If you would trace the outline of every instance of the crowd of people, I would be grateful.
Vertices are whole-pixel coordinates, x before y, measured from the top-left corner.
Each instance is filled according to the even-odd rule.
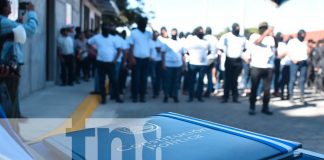
[[[91,67],[95,78],[95,85],[93,94],[101,94],[101,104],[106,104],[107,85],[106,80],[107,74],[109,79],[109,91],[110,99],[120,103],[124,102],[121,95],[128,93],[126,87],[127,77],[130,77],[130,90],[132,102],[145,102],[148,95],[152,93],[152,98],[158,98],[162,92],[163,102],[167,103],[172,98],[174,102],[179,103],[179,90],[188,97],[188,103],[196,99],[200,102],[204,102],[204,97],[208,97],[213,94],[219,94],[223,87],[222,103],[228,103],[231,95],[233,103],[240,103],[239,96],[249,96],[250,108],[249,114],[254,115],[257,98],[263,97],[262,113],[271,115],[272,113],[269,107],[270,96],[278,96],[283,100],[288,99],[294,104],[294,87],[299,84],[301,102],[305,103],[305,84],[316,87],[319,92],[323,92],[323,44],[323,40],[316,43],[312,40],[305,41],[306,33],[303,29],[297,33],[297,37],[291,37],[286,41],[281,33],[273,34],[274,28],[269,26],[265,21],[258,26],[258,32],[252,34],[247,37],[240,35],[240,26],[236,23],[232,24],[231,31],[223,35],[219,39],[213,35],[210,26],[205,29],[201,27],[195,28],[193,32],[185,34],[174,28],[169,32],[164,26],[158,31],[151,26],[146,18],[140,18],[137,23],[137,28],[131,29],[131,33],[127,38],[125,30],[119,34],[113,26],[103,24],[100,32],[93,35],[86,35],[77,28],[75,32],[69,28],[62,28],[62,37],[58,40],[59,54],[62,65],[62,85],[73,85],[73,81],[79,83],[81,69],[84,77],[88,81]],[[152,92],[147,92],[148,78],[151,82]],[[240,79],[243,85],[243,94],[239,93]],[[73,64],[83,67],[77,67],[73,70]]]
[[[187,102],[197,101],[204,102],[204,98],[212,95],[216,95],[223,91],[221,103],[228,103],[231,98],[234,103],[241,103],[239,97],[244,96],[249,96],[250,109],[249,114],[254,116],[257,98],[263,97],[262,113],[272,115],[269,104],[271,96],[277,96],[284,100],[288,99],[293,103],[295,102],[294,87],[298,84],[300,91],[300,101],[305,103],[305,86],[316,88],[317,92],[323,92],[324,66],[324,39],[317,42],[311,40],[305,41],[306,33],[303,29],[298,32],[296,37],[291,37],[285,41],[281,33],[274,34],[274,28],[269,26],[265,21],[258,26],[258,31],[247,37],[240,35],[240,26],[236,22],[231,26],[231,30],[218,38],[212,34],[211,28],[196,27],[191,34],[180,32],[175,28],[169,31],[164,26],[158,31],[148,24],[148,18],[140,18],[137,22],[137,28],[132,28],[129,37],[126,31],[118,32],[113,25],[102,24],[101,31],[82,31],[80,27],[63,27],[57,40],[57,54],[61,64],[61,86],[72,86],[79,83],[83,80],[87,82],[94,76],[94,91],[90,93],[101,95],[101,104],[106,104],[107,93],[109,93],[110,99],[122,104],[126,94],[130,92],[133,103],[140,102],[145,103],[148,96],[152,93],[152,98],[163,97],[163,102],[167,104],[171,98],[175,103],[179,103],[179,91],[188,96]],[[1,1],[2,5],[1,12],[1,27],[10,25],[11,29],[7,31],[1,30],[1,51],[2,59],[7,58],[3,56],[13,51],[17,63],[14,70],[6,64],[0,64],[0,82],[4,96],[10,96],[10,105],[16,111],[5,111],[12,117],[22,117],[19,110],[18,96],[19,69],[22,63],[22,54],[19,42],[15,41],[18,23],[12,21],[7,18],[10,13],[10,6],[7,1]],[[29,37],[33,34],[37,26],[37,19],[31,3],[28,7],[28,20],[23,26]],[[152,92],[147,91],[148,81],[150,79]],[[1,104],[8,103],[2,95]],[[130,90],[125,86],[130,79]],[[16,50],[7,50],[15,46]],[[244,93],[239,93],[242,88]],[[108,75],[109,85],[106,79]],[[240,89],[240,84],[244,85]]]

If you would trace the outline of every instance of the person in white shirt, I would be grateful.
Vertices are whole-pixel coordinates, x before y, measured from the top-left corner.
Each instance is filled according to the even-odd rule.
[[[299,82],[301,94],[300,101],[304,103],[304,91],[307,73],[307,69],[308,65],[307,61],[308,57],[307,52],[307,45],[304,41],[306,36],[306,32],[304,30],[300,30],[297,34],[297,38],[292,39],[288,42],[287,46],[288,50],[288,55],[292,61],[290,65],[290,75],[289,90],[290,100],[293,104],[294,102],[293,96],[294,84],[295,83],[297,76],[297,72],[300,71],[300,77],[299,75],[300,80]]]
[[[172,39],[168,39],[164,44],[161,49],[162,55],[162,64],[164,72],[163,86],[164,90],[164,102],[167,103],[169,97],[172,97],[175,103],[179,103],[178,95],[178,91],[180,87],[181,80],[180,80],[183,67],[184,67],[184,51],[183,44],[179,41]]]
[[[131,32],[130,41],[130,56],[132,64],[134,67],[132,74],[135,74],[131,77],[135,78],[131,80],[133,80],[134,87],[135,87],[132,94],[133,101],[134,103],[138,101],[138,94],[140,97],[140,102],[146,102],[145,100],[145,96],[147,85],[148,68],[149,70],[148,66],[150,58],[150,41],[152,38],[152,33],[146,30],[148,19],[146,18],[140,17],[137,23],[138,27]]]
[[[101,95],[101,103],[104,104],[106,103],[106,98],[105,79],[106,75],[108,75],[110,84],[112,87],[114,95],[113,96],[118,104],[124,102],[120,99],[118,89],[118,83],[116,82],[115,73],[115,65],[120,55],[121,49],[120,43],[112,36],[113,29],[109,27],[105,24],[103,24],[102,27],[102,34],[98,34],[95,36],[89,39],[88,42],[89,46],[95,46],[95,47],[97,51],[97,67],[98,71],[99,83]]]
[[[128,66],[127,59],[128,55],[130,46],[129,47],[128,39],[126,37],[127,35],[125,30],[123,30],[120,34],[120,35],[123,40],[123,53],[120,71],[119,82],[119,89],[121,94],[123,94],[126,87],[126,83],[128,74],[128,69],[127,64]]]
[[[280,94],[281,100],[289,99],[289,91],[288,93],[289,87],[288,89],[290,74],[290,67],[291,61],[289,57],[290,56],[283,56],[285,57],[281,57],[282,58],[280,61],[280,78],[279,82],[280,88]],[[287,45],[283,40],[282,34],[278,39],[277,54],[279,57],[286,52],[287,52]],[[284,93],[285,86],[287,87],[287,91],[286,98],[285,97],[285,91]]]
[[[197,27],[194,31],[192,36],[188,37],[184,44],[186,50],[189,55],[189,87],[189,97],[188,102],[192,102],[194,98],[195,94],[198,101],[203,102],[204,102],[202,98],[203,86],[203,80],[205,74],[206,74],[208,63],[208,58],[207,60],[208,53],[212,51],[210,50],[212,49],[210,45],[207,41],[203,39],[204,35],[204,31],[202,27]],[[196,80],[197,75],[198,73],[198,80]],[[197,84],[196,88],[195,89],[195,84]]]
[[[69,36],[69,32],[68,29],[64,28],[62,28],[61,31],[61,35],[58,39],[58,56],[61,62],[61,76],[62,86],[68,85],[72,86],[73,85],[74,77],[73,67],[74,61],[74,42],[73,38]]]
[[[120,75],[121,69],[123,65],[122,62],[123,58],[125,55],[125,53],[128,48],[128,46],[126,40],[123,39],[115,29],[114,28],[110,36],[113,36],[117,42],[118,44],[119,42],[118,46],[120,46],[120,54],[115,64],[115,69],[114,71],[116,84],[118,87],[118,92],[121,93],[121,88]],[[110,93],[111,99],[115,99],[114,95],[115,95],[113,88],[112,90],[112,85],[109,86],[111,91]],[[115,54],[117,54],[117,48],[115,48]]]
[[[150,42],[150,51],[151,55],[150,66],[150,72],[149,74],[151,78],[152,84],[153,94],[153,98],[157,98],[159,95],[160,90],[162,86],[162,59],[161,48],[163,45],[163,43],[158,39],[159,35],[158,31],[153,31],[153,37],[151,41]]]
[[[238,99],[239,98],[238,87],[238,78],[241,73],[243,66],[241,56],[244,51],[245,51],[246,47],[246,39],[244,36],[240,36],[239,34],[240,28],[239,24],[235,23],[232,26],[232,32],[227,33],[220,38],[219,44],[218,46],[220,50],[226,54],[225,67],[225,77],[224,94],[222,103],[227,103],[229,98],[229,94],[231,90],[232,94],[233,102],[238,103],[240,103]]]
[[[212,74],[216,72],[212,71],[215,69],[217,56],[217,48],[218,39],[214,36],[212,34],[212,29],[209,27],[207,27],[205,33],[206,31],[206,36],[205,34],[204,38],[209,44],[214,52],[209,54],[207,58],[208,59],[208,63],[207,74],[206,72],[208,82],[207,83],[207,90],[204,95],[205,97],[209,97],[212,92],[213,94],[213,78],[216,79],[215,74]]]
[[[273,28],[268,26],[268,25],[265,21],[259,25],[258,31],[259,29],[259,34],[255,33],[251,35],[249,41],[250,41],[250,45],[248,48],[250,54],[251,77],[252,85],[250,99],[250,109],[249,114],[254,116],[255,112],[255,107],[258,87],[262,79],[263,81],[263,89],[264,93],[263,98],[263,104],[262,113],[268,115],[274,114],[269,110],[270,92],[274,63],[275,54],[274,53],[275,42],[273,36]]]

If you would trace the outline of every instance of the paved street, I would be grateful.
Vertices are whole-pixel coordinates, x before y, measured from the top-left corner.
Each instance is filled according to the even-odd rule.
[[[301,142],[304,148],[317,152],[324,153],[324,100],[319,96],[316,97],[308,93],[308,98],[309,104],[306,106],[297,104],[293,106],[287,101],[281,101],[275,98],[273,99],[271,104],[274,112],[273,116],[264,115],[260,113],[261,108],[258,104],[258,113],[254,116],[247,115],[248,109],[248,98],[241,98],[242,104],[226,103],[221,105],[219,97],[213,97],[206,99],[204,103],[197,102],[189,103],[186,102],[187,97],[183,96],[180,97],[180,103],[176,104],[169,100],[169,103],[162,103],[162,97],[154,100],[148,97],[147,103],[132,103],[127,94],[125,97],[125,103],[120,104],[110,101],[105,105],[99,105],[92,113],[92,118],[142,118],[164,112],[174,112],[235,127],[276,137]],[[22,111],[27,117],[36,118],[68,118],[77,107],[93,88],[93,83],[83,83],[83,84],[67,88],[56,86],[47,89],[36,93],[22,100]]]

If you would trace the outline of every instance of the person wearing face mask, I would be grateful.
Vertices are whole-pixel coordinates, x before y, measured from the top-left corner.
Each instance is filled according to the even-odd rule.
[[[248,62],[250,63],[251,69],[251,82],[252,82],[250,99],[250,106],[249,115],[254,115],[255,114],[257,91],[262,79],[263,85],[263,92],[264,90],[262,113],[268,115],[274,114],[269,110],[270,94],[270,90],[273,72],[275,56],[274,52],[275,42],[273,36],[273,28],[268,26],[266,22],[260,24],[258,29],[259,33],[255,33],[251,35],[249,40],[250,44],[248,50],[250,54]]]
[[[192,36],[188,37],[184,44],[184,48],[189,56],[189,67],[188,65],[189,73],[189,97],[188,102],[192,102],[195,96],[197,97],[198,101],[203,102],[204,102],[202,98],[203,86],[203,80],[204,76],[206,73],[208,64],[208,60],[207,57],[209,53],[212,54],[215,52],[211,46],[207,41],[203,39],[204,37],[204,31],[202,27],[197,27],[194,31]],[[196,80],[197,75],[198,73],[198,80]],[[195,84],[197,84],[196,88],[195,89]]]
[[[243,52],[246,50],[246,38],[243,36],[239,36],[240,28],[239,24],[235,23],[232,26],[232,32],[227,33],[222,36],[218,44],[218,48],[221,52],[225,53],[226,58],[225,63],[225,77],[224,94],[222,103],[227,103],[229,98],[229,94],[231,90],[233,101],[235,103],[240,103],[238,99],[239,98],[238,87],[238,77],[240,74],[242,70],[243,66],[241,57]]]
[[[130,60],[133,66],[133,70],[132,72],[134,79],[132,79],[134,86],[135,84],[132,95],[133,101],[134,103],[138,101],[138,95],[140,99],[140,102],[146,102],[145,100],[145,96],[147,85],[147,78],[149,70],[148,66],[150,58],[150,41],[152,38],[152,33],[148,31],[146,31],[146,27],[148,22],[148,18],[140,17],[137,23],[138,27],[131,32],[131,35],[129,39],[130,45]]]
[[[288,55],[290,58],[292,62],[290,65],[290,72],[289,91],[290,99],[289,99],[291,103],[295,103],[294,102],[293,96],[294,84],[297,78],[297,72],[300,71],[300,77],[299,75],[300,80],[299,82],[301,95],[300,100],[301,102],[305,103],[304,98],[304,91],[307,74],[308,63],[307,62],[308,57],[307,50],[307,45],[304,41],[306,36],[306,34],[305,30],[300,29],[297,34],[297,38],[292,39],[288,42],[287,46],[288,50]]]
[[[178,32],[176,28],[173,28],[171,31],[171,39],[174,40],[178,40]]]
[[[114,97],[117,103],[121,103],[124,102],[120,99],[119,94],[118,84],[116,79],[115,76],[115,66],[119,57],[121,53],[121,45],[116,38],[114,38],[111,34],[113,29],[109,27],[105,24],[103,24],[102,27],[102,31],[101,35],[100,33],[93,37],[88,40],[89,47],[96,48],[97,52],[97,58],[96,56],[99,81],[99,85],[101,96],[101,104],[106,104],[106,96],[105,79],[106,75],[108,75],[110,84],[110,86],[112,86],[113,93],[112,97]]]

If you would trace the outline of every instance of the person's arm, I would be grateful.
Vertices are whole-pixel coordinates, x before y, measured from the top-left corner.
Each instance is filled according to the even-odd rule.
[[[273,27],[269,27],[258,39],[254,41],[254,44],[259,45],[261,45],[261,43],[266,36],[271,36],[273,34],[273,30],[274,28]]]
[[[27,19],[25,23],[23,23],[23,25],[26,31],[27,37],[29,37],[33,36],[36,32],[38,24],[38,20],[37,15],[35,11],[34,6],[32,3],[30,3],[27,8],[28,12],[27,15]]]

